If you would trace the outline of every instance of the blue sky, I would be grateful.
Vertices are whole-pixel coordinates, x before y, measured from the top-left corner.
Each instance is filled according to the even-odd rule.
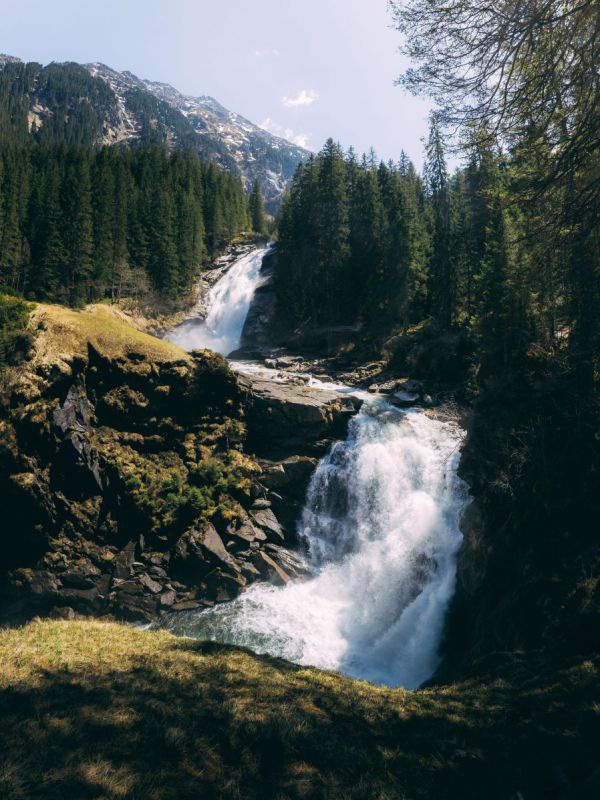
[[[373,145],[381,158],[397,158],[402,148],[420,166],[429,104],[412,97],[393,84],[406,62],[399,54],[400,35],[391,29],[386,0],[143,0],[19,0],[1,0],[0,50],[29,61],[101,61],[119,70],[129,69],[140,77],[164,81],[191,95],[210,94],[225,106],[279,134],[318,150],[329,135],[361,152]]]

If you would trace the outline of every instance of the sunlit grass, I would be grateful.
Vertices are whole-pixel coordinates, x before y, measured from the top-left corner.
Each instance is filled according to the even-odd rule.
[[[32,330],[43,331],[37,338],[36,360],[51,362],[62,354],[70,356],[78,355],[86,358],[88,343],[92,344],[98,351],[108,358],[119,357],[135,354],[157,362],[189,359],[188,354],[176,345],[141,332],[131,325],[127,317],[115,308],[101,304],[90,306],[85,310],[78,311],[57,305],[37,304],[32,314],[31,321]]]

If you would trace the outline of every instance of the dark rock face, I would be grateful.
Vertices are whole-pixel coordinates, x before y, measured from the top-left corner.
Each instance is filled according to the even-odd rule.
[[[0,493],[4,501],[1,543],[3,556],[0,571],[0,620],[23,620],[37,613],[67,619],[77,616],[109,616],[132,621],[150,621],[173,611],[207,607],[233,598],[254,580],[270,580],[280,584],[302,573],[302,560],[287,549],[294,544],[294,526],[315,459],[296,457],[260,465],[245,453],[245,416],[255,442],[271,424],[271,413],[249,400],[247,387],[240,387],[222,358],[205,352],[155,363],[134,353],[122,358],[106,357],[90,346],[87,359],[74,360],[59,370],[37,367],[35,394],[14,396],[0,422]],[[280,444],[298,419],[315,438],[332,432],[336,410],[329,409],[330,398],[295,402],[287,397],[280,400],[292,408],[291,416],[283,415],[276,432]]]
[[[266,457],[285,457],[291,454],[323,454],[334,440],[345,436],[349,420],[359,410],[362,401],[352,396],[341,398],[333,392],[308,386],[301,379],[290,376],[289,381],[278,383],[268,379],[244,377],[239,380],[247,392],[246,413],[249,429],[249,445],[253,452]]]
[[[256,289],[242,332],[240,348],[240,353],[257,351],[268,351],[270,346],[270,327],[275,307],[275,293],[273,281],[274,263],[276,256],[276,250],[271,250],[265,255],[261,268],[261,280]]]
[[[572,401],[570,380],[545,375],[544,383],[532,372],[530,378],[520,375],[518,387],[508,384],[504,393],[497,387],[480,397],[470,421],[469,434],[461,456],[461,475],[468,483],[474,500],[460,523],[465,538],[457,562],[457,590],[450,609],[441,679],[452,680],[475,671],[510,652],[538,653],[550,664],[577,657],[596,657],[600,649],[600,549],[597,536],[600,500],[597,490],[600,454],[587,414],[593,411],[598,421],[598,408],[577,410],[565,417]]]

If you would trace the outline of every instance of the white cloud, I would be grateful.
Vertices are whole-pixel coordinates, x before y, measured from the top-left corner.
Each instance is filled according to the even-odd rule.
[[[295,108],[305,106],[309,106],[316,102],[319,98],[319,93],[312,89],[303,89],[294,97],[283,96],[282,101],[283,105],[288,108]]]
[[[275,48],[272,49],[268,48],[263,49],[255,49],[254,53],[255,57],[259,59],[271,57],[280,57],[280,51]]]
[[[261,122],[259,127],[298,146],[309,150],[313,148],[310,143],[310,135],[303,133],[296,133],[293,129],[284,127],[270,118],[267,118]]]

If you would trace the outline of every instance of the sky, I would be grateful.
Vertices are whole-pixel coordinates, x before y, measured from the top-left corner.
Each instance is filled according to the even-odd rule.
[[[398,51],[401,35],[392,28],[386,0],[103,0],[0,0],[0,52],[47,64],[52,61],[102,62],[118,70],[129,70],[142,78],[166,82],[188,95],[211,95],[226,107],[273,132],[317,151],[329,136],[360,153],[374,147],[379,158],[396,160],[403,148],[420,167],[430,105],[426,100],[413,97],[393,83],[407,63]]]

